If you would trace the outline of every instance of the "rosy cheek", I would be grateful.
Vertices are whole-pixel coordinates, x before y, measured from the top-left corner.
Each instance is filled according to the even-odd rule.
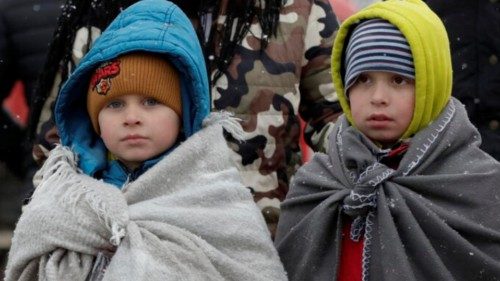
[[[104,130],[101,128],[101,133],[100,135],[101,139],[105,142],[103,143],[107,143],[109,138],[109,137],[108,133],[102,131]],[[105,129],[104,131],[106,131]]]

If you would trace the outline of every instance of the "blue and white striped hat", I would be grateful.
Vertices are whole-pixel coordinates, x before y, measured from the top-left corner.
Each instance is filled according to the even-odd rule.
[[[415,71],[411,49],[406,39],[397,27],[385,20],[379,19],[371,19],[361,23],[354,29],[350,38],[346,49],[344,62],[346,71],[344,76],[345,88],[346,90],[353,85],[359,75],[364,72],[369,71],[384,71],[398,74],[415,80]]]

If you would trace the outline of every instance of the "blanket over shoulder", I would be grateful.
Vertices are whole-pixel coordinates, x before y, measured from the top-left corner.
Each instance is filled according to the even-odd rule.
[[[228,148],[223,137],[223,123],[214,121],[189,139],[135,181],[127,185],[122,192],[114,186],[92,178],[78,171],[74,154],[66,147],[57,147],[37,175],[40,181],[31,201],[26,207],[15,230],[6,273],[6,280],[86,280],[99,253],[110,252],[114,253],[102,280],[286,280],[286,276],[259,209],[254,203],[250,193],[240,182],[238,173],[229,159]]]
[[[363,280],[391,281],[402,280],[500,280],[500,163],[479,149],[480,137],[477,131],[468,120],[462,104],[453,98],[435,121],[412,138],[410,147],[401,161],[398,169],[393,170],[379,162],[378,156],[381,150],[350,126],[344,116],[339,120],[330,138],[329,154],[316,154],[313,160],[298,170],[283,206],[275,243],[291,280],[335,280],[338,273],[342,222],[341,212],[345,212],[355,218],[353,225],[364,229]],[[353,226],[350,233],[353,239],[360,234]]]

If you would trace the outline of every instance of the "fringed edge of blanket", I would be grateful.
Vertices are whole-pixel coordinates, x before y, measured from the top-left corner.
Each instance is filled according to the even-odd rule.
[[[221,111],[217,112],[213,112],[203,120],[203,127],[206,127],[217,124],[221,125],[225,130],[238,140],[243,140],[245,133],[241,125],[241,119],[234,117],[234,113],[226,111]]]
[[[41,169],[35,175],[33,181],[36,188],[32,198],[34,198],[41,194],[48,194],[53,196],[53,198],[57,198],[59,204],[69,206],[69,209],[76,215],[78,209],[76,205],[83,201],[87,203],[90,208],[106,226],[111,233],[111,237],[108,242],[117,247],[126,233],[125,226],[108,216],[109,212],[109,208],[99,192],[88,186],[99,181],[92,179],[88,176],[83,174],[77,166],[78,161],[77,156],[73,153],[69,147],[58,145],[53,150]],[[88,181],[84,178],[88,177]]]

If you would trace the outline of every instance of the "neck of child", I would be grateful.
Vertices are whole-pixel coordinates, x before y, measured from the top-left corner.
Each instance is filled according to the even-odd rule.
[[[123,165],[124,166],[125,166],[128,171],[128,172],[132,172],[139,168],[143,163],[144,162],[133,162],[121,160],[119,160]]]

